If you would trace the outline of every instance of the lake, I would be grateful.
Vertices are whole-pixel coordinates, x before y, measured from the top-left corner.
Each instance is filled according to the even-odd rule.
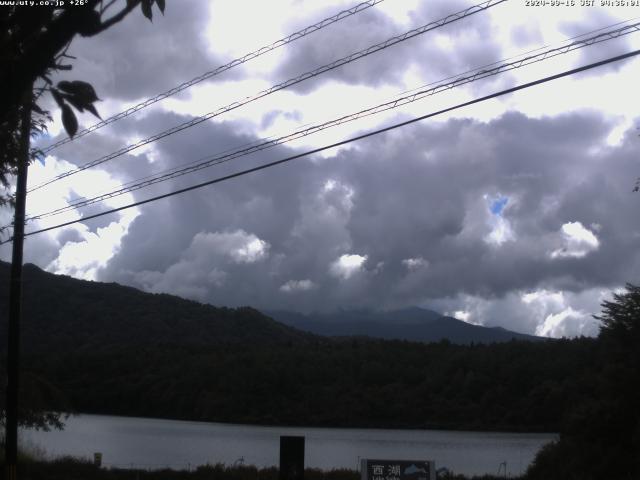
[[[558,437],[554,434],[506,433],[415,430],[309,428],[305,427],[270,427],[94,415],[80,415],[68,418],[64,431],[40,432],[30,431],[20,432],[21,443],[27,447],[43,450],[49,458],[64,455],[93,458],[93,452],[102,452],[105,467],[118,467],[191,469],[199,465],[218,462],[230,465],[236,462],[264,467],[277,466],[279,459],[279,436],[284,435],[302,435],[306,437],[305,466],[323,469],[342,468],[358,469],[360,458],[435,460],[437,468],[446,467],[458,473],[471,474],[497,473],[501,462],[507,462],[507,473],[514,475],[522,473],[533,459],[536,453],[544,444]]]

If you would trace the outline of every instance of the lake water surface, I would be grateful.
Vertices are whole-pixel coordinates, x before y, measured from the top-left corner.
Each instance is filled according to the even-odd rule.
[[[264,427],[155,419],[91,415],[80,415],[68,418],[64,431],[43,432],[21,431],[21,440],[26,446],[44,450],[49,457],[69,455],[93,458],[93,452],[102,452],[104,466],[189,469],[203,464],[220,462],[230,465],[238,461],[259,467],[277,466],[279,459],[279,436],[284,435],[302,435],[306,437],[305,466],[323,469],[342,468],[358,469],[360,458],[435,460],[437,468],[446,467],[458,473],[473,474],[497,473],[501,462],[506,462],[509,475],[521,474],[533,459],[537,451],[546,443],[557,438],[554,434],[503,433],[414,430],[346,429],[294,427]]]

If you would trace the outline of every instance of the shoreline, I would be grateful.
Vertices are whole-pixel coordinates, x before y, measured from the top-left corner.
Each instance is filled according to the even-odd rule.
[[[559,432],[538,429],[512,428],[506,427],[502,428],[490,429],[481,426],[475,427],[467,425],[457,426],[453,425],[431,424],[416,426],[400,426],[396,424],[384,425],[368,425],[352,424],[348,425],[326,424],[288,424],[249,422],[245,423],[231,421],[205,420],[186,418],[178,418],[147,416],[134,414],[79,412],[64,412],[65,418],[87,416],[121,418],[147,420],[158,420],[162,421],[217,425],[224,427],[245,427],[299,429],[348,430],[391,431],[423,431],[469,433],[504,434],[514,434],[551,435],[558,436]]]

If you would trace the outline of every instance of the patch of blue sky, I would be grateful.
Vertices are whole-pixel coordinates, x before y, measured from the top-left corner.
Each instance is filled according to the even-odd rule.
[[[492,201],[489,208],[492,213],[497,216],[501,216],[502,213],[508,202],[508,197],[500,195]]]
[[[44,144],[47,144],[53,138],[51,134],[50,134],[46,131],[36,133],[32,139],[32,143],[40,142],[44,142]],[[37,161],[42,165],[44,165],[44,157],[37,156]],[[42,145],[38,145],[38,147],[42,148]]]

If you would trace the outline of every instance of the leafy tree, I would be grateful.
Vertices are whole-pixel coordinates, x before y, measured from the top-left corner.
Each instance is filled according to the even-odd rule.
[[[26,5],[0,6],[0,146],[0,205],[13,204],[13,199],[9,191],[10,177],[17,174],[19,161],[21,116],[24,108],[29,108],[31,112],[31,135],[45,131],[52,115],[38,104],[43,94],[50,93],[61,111],[63,125],[71,137],[77,132],[78,124],[74,109],[81,112],[86,110],[99,117],[94,103],[99,99],[91,84],[81,80],[59,82],[55,86],[51,79],[52,73],[63,70],[71,70],[72,66],[66,62],[73,58],[66,53],[74,36],[92,37],[118,23],[139,6],[146,17],[152,19],[154,3],[163,14],[166,0],[80,0],[80,5],[61,1],[59,6]],[[45,406],[60,405],[59,398],[54,389],[39,377],[26,376],[23,385],[28,391],[22,393],[24,402],[20,421],[23,426],[47,428],[61,426],[60,413],[42,413]],[[31,150],[30,161],[42,153]],[[0,421],[5,417],[2,411]]]
[[[595,317],[601,321],[600,339],[605,359],[606,370],[603,375],[605,387],[609,393],[608,400],[610,410],[609,417],[613,419],[616,430],[610,428],[611,448],[615,448],[625,456],[620,461],[622,469],[630,474],[628,478],[640,478],[640,391],[638,387],[640,383],[640,286],[627,284],[625,293],[614,294],[613,301],[606,301],[602,304],[603,310],[600,316]]]
[[[626,284],[626,292],[613,295],[613,301],[606,301],[602,303],[603,310],[601,315],[593,316],[601,322],[600,337],[604,341],[610,346],[622,346],[627,350],[634,345],[637,346],[640,338],[640,287],[630,284]]]
[[[29,428],[47,431],[51,429],[61,429],[68,412],[72,410],[67,397],[60,389],[42,376],[29,371],[23,371],[21,376],[20,397],[21,398],[19,415],[20,419],[20,425],[24,428]],[[5,423],[4,406],[4,397],[0,397],[0,426],[4,427]]]
[[[614,294],[613,301],[603,301],[601,315],[593,316],[601,322],[598,349],[599,368],[592,374],[591,383],[592,394],[585,397],[574,406],[573,413],[567,418],[559,441],[546,447],[537,457],[527,478],[548,480],[559,479],[596,479],[623,480],[640,478],[640,390],[638,386],[640,379],[640,287],[628,284],[625,292]]]
[[[63,124],[68,134],[72,136],[77,132],[78,124],[73,108],[79,111],[87,110],[98,116],[94,103],[98,98],[92,86],[84,81],[61,82],[54,86],[50,77],[52,73],[73,68],[66,61],[73,58],[66,53],[74,36],[93,37],[119,22],[140,5],[143,15],[152,20],[152,7],[155,3],[164,14],[165,0],[81,0],[82,5],[70,5],[70,1],[58,6],[1,6],[0,12],[0,146],[0,185],[7,191],[10,177],[17,173],[18,162],[20,117],[22,108],[30,103],[32,112],[32,135],[44,131],[51,118],[49,113],[37,105],[43,93],[50,92],[61,110]],[[12,202],[12,196],[6,193],[0,193],[0,206]],[[32,159],[40,153],[33,150]]]

